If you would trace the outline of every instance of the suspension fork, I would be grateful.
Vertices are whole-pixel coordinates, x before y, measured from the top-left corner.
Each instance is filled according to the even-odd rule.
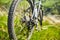
[[[31,0],[27,0],[29,3],[31,7],[32,11],[32,16],[30,21],[34,20],[33,21],[35,20],[37,22],[37,18],[38,16],[36,4],[36,0],[32,0],[32,3]],[[37,24],[38,23],[36,23],[36,24]]]
[[[38,10],[40,17],[40,25],[42,26],[43,15],[42,8],[41,3],[42,5],[41,0],[39,0],[39,4],[38,2],[39,6],[38,4]]]
[[[27,0],[30,5],[30,6],[32,10],[33,13],[33,7],[34,9],[33,2],[32,0]]]

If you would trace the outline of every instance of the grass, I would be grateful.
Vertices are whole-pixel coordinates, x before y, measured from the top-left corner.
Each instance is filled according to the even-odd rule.
[[[58,22],[56,25],[52,25],[47,21],[44,22],[43,20],[43,28],[47,28],[48,29],[44,29],[40,31],[34,30],[33,34],[31,38],[31,40],[60,40],[60,24]],[[8,17],[6,12],[4,11],[1,12],[0,10],[0,40],[9,40],[8,31],[7,27],[8,29],[7,24],[7,17]],[[18,13],[19,17],[18,15],[14,21],[15,25],[14,23],[15,27],[14,25],[16,33],[17,34],[18,34],[20,35],[17,35],[17,39],[18,37],[18,40],[23,40],[27,37],[24,36],[27,35],[26,32],[26,27],[25,29],[21,34],[18,33],[21,32],[19,31],[23,26],[27,26],[26,25],[22,25],[21,21],[18,20],[20,20],[19,16],[20,16]],[[26,1],[24,1],[22,2],[20,3],[22,4],[18,5],[20,7],[16,8],[20,11],[21,11],[24,9],[28,8],[28,4],[29,5]],[[46,3],[43,3],[44,6],[48,7],[52,7],[54,5],[56,1],[55,2],[53,1],[49,1],[47,0]],[[8,2],[7,0],[5,3],[5,0],[3,2],[2,0],[0,1],[4,4]],[[53,12],[55,12],[54,10]],[[20,10],[20,9],[21,9],[22,10]],[[20,12],[19,11],[19,13],[20,13]],[[21,12],[21,13],[22,13],[23,12]],[[57,26],[57,24],[58,24],[58,25]],[[23,37],[23,38],[22,39],[22,37]]]
[[[43,27],[47,27],[48,29],[44,29],[45,30],[37,31],[37,30],[34,31],[33,35],[32,35],[31,40],[60,40],[60,29],[59,28],[60,26],[57,25],[57,29],[55,25],[53,26],[48,23],[48,22],[43,22]],[[0,16],[0,40],[9,40],[9,37],[8,37],[8,31],[7,31],[7,15]],[[15,26],[16,26],[15,29],[16,30],[16,35],[19,32],[20,29],[22,29],[19,27],[19,24],[18,25],[16,25],[16,23],[19,23],[19,21],[18,21],[19,19],[15,20]],[[20,37],[21,36],[24,38],[24,35],[22,36],[23,32],[22,33],[22,34],[17,36],[19,40],[22,40]],[[20,26],[23,26],[20,24]],[[16,28],[17,27],[17,28]],[[25,31],[24,31],[25,32]]]
[[[49,26],[49,28],[47,25],[48,29],[40,31],[34,31],[33,35],[32,36],[31,40],[60,40],[60,29],[57,28],[53,26]]]
[[[44,29],[40,31],[34,30],[32,37],[31,37],[31,40],[60,40],[60,29],[59,29],[60,28],[60,25],[51,25],[48,21],[43,21],[43,28],[47,28],[47,29]],[[9,40],[9,36],[8,36],[8,29],[7,29],[8,27],[7,27],[7,18],[9,17],[7,16],[7,12],[3,11],[2,12],[0,11],[0,40]],[[21,34],[19,34],[20,31],[19,31],[23,26],[27,26],[24,24],[24,25],[22,25],[21,21],[20,21],[20,18],[21,17],[19,13],[15,18],[14,23],[16,23],[14,24],[15,30],[16,31],[16,34],[19,34],[19,35],[17,35],[18,40],[24,40],[26,38],[25,35],[28,35],[26,34],[26,27],[25,30]],[[28,7],[29,4],[26,1],[23,1],[20,5],[18,5],[18,10],[23,11],[19,9],[19,7],[22,7],[23,6],[23,9],[26,9],[26,7]],[[27,5],[24,5],[25,2]],[[49,5],[51,5],[48,1]],[[55,3],[52,1],[53,4]],[[21,13],[23,13],[21,12]],[[48,5],[48,4],[47,4]],[[24,5],[24,6],[23,5]],[[19,12],[20,13],[20,12]],[[16,13],[17,14],[17,13]],[[20,16],[20,17],[19,17]],[[57,23],[58,24],[58,23]],[[23,37],[23,38],[22,38]]]

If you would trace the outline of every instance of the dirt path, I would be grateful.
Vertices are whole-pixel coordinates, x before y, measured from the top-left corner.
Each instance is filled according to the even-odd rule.
[[[52,24],[59,23],[60,23],[60,15],[51,15],[47,16],[43,16],[45,17],[43,18],[45,22],[47,20],[50,21],[48,22]]]

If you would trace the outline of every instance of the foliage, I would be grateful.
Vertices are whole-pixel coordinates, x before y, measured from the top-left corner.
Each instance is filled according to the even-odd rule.
[[[43,22],[43,27],[47,28],[48,29],[44,29],[40,31],[35,30],[31,38],[31,40],[60,40],[60,29],[59,28],[60,26],[57,25],[57,29],[55,24],[54,26],[49,24],[47,20],[46,22]],[[4,16],[0,16],[0,39],[3,40],[9,40],[9,39],[7,28],[7,24],[6,26],[7,20],[7,15],[2,15]],[[27,35],[26,30],[22,31],[22,33],[19,33],[22,26],[21,20],[19,23],[19,17],[17,15],[16,18],[14,22],[15,22],[14,26],[15,24],[15,29],[17,36],[18,40],[23,40],[27,37],[24,35]],[[26,27],[26,25],[22,25],[25,26]],[[27,28],[25,28],[25,29],[26,29]]]
[[[39,32],[35,31],[34,32],[31,38],[31,40],[60,40],[59,36],[60,38],[60,29],[56,28],[54,27],[56,26],[48,26],[47,25],[48,29],[40,31]]]
[[[43,20],[43,27],[45,27],[49,29],[44,29],[40,31],[34,30],[34,32],[31,38],[31,40],[60,40],[60,28],[59,30],[60,26],[59,24],[59,26],[57,25],[52,26],[48,21],[46,21],[44,22]],[[2,13],[4,12],[0,13],[0,40],[9,40],[8,32],[7,21],[7,16],[8,18],[7,13],[7,12]],[[60,2],[59,4],[60,0],[45,0],[43,3],[44,11],[46,11],[47,10],[46,14],[48,12],[49,13],[50,12],[54,14],[57,13],[55,14],[59,13],[60,7],[59,9],[60,5]],[[24,24],[22,26],[21,20],[20,22],[21,18],[20,20],[21,15],[20,18],[18,14],[18,16],[16,16],[14,21],[15,25],[14,23],[15,30],[18,40],[23,40],[27,37],[24,35],[27,35],[26,31],[27,32],[26,28],[24,28],[26,30],[22,31],[22,33],[20,33],[20,29],[24,26],[25,27],[27,26]],[[12,0],[0,0],[0,6],[2,6],[2,5],[9,8],[8,5],[9,7]],[[20,6],[22,9],[23,6],[23,9],[27,9],[25,8],[29,6],[26,6],[29,5],[26,1],[23,1],[23,3],[22,1],[20,5],[17,6],[19,6],[18,8],[18,10]],[[46,9],[51,9],[51,11],[49,11]],[[26,3],[27,5],[24,4]],[[4,15],[1,15],[2,14]],[[23,37],[23,38],[22,39],[22,37]]]
[[[60,0],[42,0],[42,5],[43,5],[43,8],[47,15],[48,13],[51,13],[51,14],[60,14],[60,8],[59,7],[60,7]],[[12,0],[0,0],[0,5],[4,5],[6,8],[10,8],[8,6],[10,6],[11,3],[12,1]],[[22,5],[25,5],[26,2],[26,0],[23,1],[21,4],[20,7],[22,7]],[[50,11],[48,9],[50,8]],[[55,10],[57,10],[57,12]],[[47,12],[48,12],[48,13]]]
[[[43,2],[44,11],[45,11],[47,15],[49,13],[54,14],[60,14],[60,8],[57,8],[60,6],[59,3],[60,5],[60,0],[47,0]],[[59,9],[59,10],[58,11],[58,9]],[[57,12],[56,13],[56,11],[57,11]],[[47,12],[48,12],[48,13],[47,14]]]

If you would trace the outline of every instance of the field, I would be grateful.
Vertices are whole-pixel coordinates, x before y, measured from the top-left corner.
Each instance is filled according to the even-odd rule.
[[[50,0],[50,1],[47,0],[46,1],[43,1],[43,5],[44,6],[43,9],[44,11],[47,11],[45,13],[48,14],[44,16],[44,19],[43,20],[42,30],[36,30],[36,27],[35,30],[33,32],[32,36],[32,35],[30,40],[60,40],[60,17],[58,19],[56,18],[56,19],[54,19],[53,14],[58,15],[60,16],[60,3],[59,2],[60,0],[57,1],[55,0],[55,1],[54,0]],[[15,15],[14,15],[14,29],[17,37],[17,36],[18,40],[25,40],[26,39],[26,35],[28,34],[26,32],[27,30],[25,27],[24,30],[20,33],[20,29],[27,26],[26,25],[21,23],[21,19],[23,15],[22,13],[25,13],[22,11],[28,8],[29,4],[25,0],[23,2],[22,1],[20,5],[19,4],[15,13]],[[9,11],[9,6],[10,6],[11,2],[10,0],[9,1],[6,1],[4,0],[4,1],[1,0],[0,2],[0,40],[9,40],[9,34],[8,34],[8,11]],[[39,28],[40,29],[40,25],[38,26]],[[52,15],[49,14],[50,12]],[[48,9],[51,9],[48,11]],[[51,4],[50,4],[51,3]],[[58,20],[59,20],[59,21]],[[35,27],[35,26],[34,27]]]
[[[31,40],[60,40],[60,25],[59,24],[58,25],[56,24],[54,25],[54,24],[51,24],[48,21],[43,21],[43,30],[40,31],[34,30],[32,37],[31,37]],[[1,15],[0,15],[0,40],[9,40],[8,31],[7,31],[8,29],[7,29],[8,27],[7,27],[7,18],[8,16],[7,16],[7,12],[4,11],[4,12],[3,11],[0,11],[0,13]],[[15,20],[15,30],[16,30],[16,32],[19,32],[19,30],[20,28],[19,28],[19,24],[16,24],[17,23],[19,22],[17,20],[19,20],[19,19]],[[23,39],[20,38],[21,35],[20,34],[17,37],[20,40],[23,40],[24,39],[24,36],[22,36],[23,37]],[[20,24],[21,27],[21,24]],[[18,33],[15,33],[18,34]],[[16,27],[18,27],[16,28]],[[19,29],[18,29],[19,28]]]

